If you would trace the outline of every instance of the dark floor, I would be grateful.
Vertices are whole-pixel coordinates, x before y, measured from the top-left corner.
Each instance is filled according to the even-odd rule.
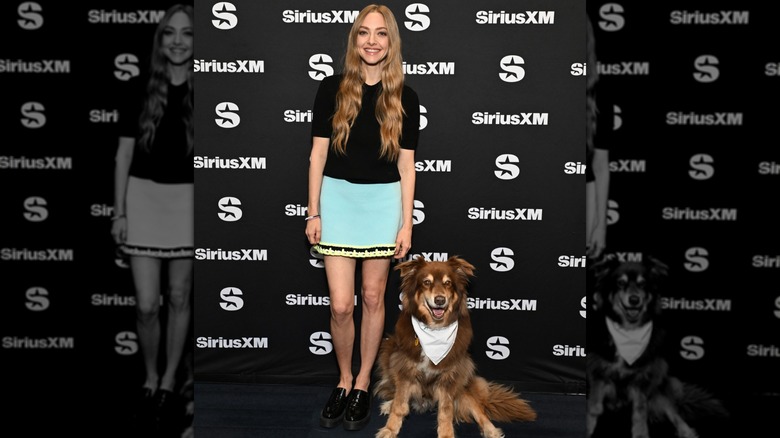
[[[197,438],[251,438],[373,437],[377,430],[383,426],[387,417],[380,416],[378,403],[373,399],[371,421],[362,431],[346,431],[341,427],[327,429],[319,426],[319,415],[333,388],[320,386],[263,385],[245,384],[196,383],[195,392],[197,411],[194,421]],[[538,413],[538,420],[532,423],[495,423],[509,437],[538,438],[548,437],[553,438],[583,437],[584,427],[584,396],[537,393],[523,393],[522,395]],[[434,413],[418,414],[412,413],[406,419],[400,433],[400,438],[436,438],[436,418]],[[477,425],[464,423],[456,426],[456,436],[460,438],[479,438],[480,434]]]

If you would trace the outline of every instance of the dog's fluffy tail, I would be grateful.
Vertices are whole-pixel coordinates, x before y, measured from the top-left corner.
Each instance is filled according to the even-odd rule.
[[[729,413],[721,401],[708,391],[696,385],[688,383],[682,383],[682,393],[677,403],[682,416],[688,421],[716,417],[725,418],[729,417]]]
[[[470,386],[468,393],[472,395],[476,402],[482,405],[487,415],[491,420],[501,422],[524,421],[532,421],[536,420],[537,414],[527,401],[522,399],[519,394],[508,387],[494,382],[489,382],[480,377],[476,377]]]

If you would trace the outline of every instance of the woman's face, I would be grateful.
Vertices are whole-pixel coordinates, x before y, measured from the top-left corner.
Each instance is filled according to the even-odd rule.
[[[192,24],[187,14],[181,11],[173,14],[168,23],[164,28],[162,34],[161,48],[165,56],[171,64],[178,65],[188,62],[193,57],[193,31]]]
[[[361,24],[358,32],[356,44],[359,50],[360,56],[364,63],[370,65],[376,65],[383,61],[386,56],[389,42],[388,37],[388,32],[383,15],[377,12],[372,12],[367,15]]]

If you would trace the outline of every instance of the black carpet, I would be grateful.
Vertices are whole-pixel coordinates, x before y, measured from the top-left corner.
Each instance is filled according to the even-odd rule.
[[[319,427],[319,415],[333,388],[321,386],[269,385],[251,384],[195,383],[196,413],[194,423],[197,438],[254,438],[373,437],[377,430],[384,426],[387,417],[379,414],[379,403],[375,397],[372,401],[372,415],[369,423],[362,431],[346,431],[341,426],[330,429]],[[584,396],[525,392],[521,395],[537,411],[538,420],[528,423],[494,423],[509,437],[538,438],[583,438],[585,429]],[[436,413],[415,414],[410,413],[403,425],[398,438],[436,438]],[[454,426],[457,438],[480,438],[479,428],[474,423],[464,423]]]

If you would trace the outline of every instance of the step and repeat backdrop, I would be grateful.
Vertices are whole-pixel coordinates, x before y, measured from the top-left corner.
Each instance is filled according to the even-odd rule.
[[[780,149],[777,142],[778,98],[780,94],[780,59],[775,42],[778,6],[774,3],[725,1],[652,3],[588,1],[587,12],[593,24],[598,61],[600,102],[614,113],[614,131],[610,143],[610,178],[607,247],[611,257],[634,262],[652,255],[667,264],[670,272],[662,288],[662,321],[658,327],[665,330],[670,372],[683,380],[704,386],[726,402],[729,409],[737,410],[752,396],[766,396],[780,393],[780,295],[776,286],[780,277],[780,235],[778,231],[777,194],[780,187]],[[588,344],[599,340],[591,339],[592,327],[605,321],[588,319]]]
[[[96,1],[74,2],[46,1],[8,1],[0,5],[0,123],[4,136],[0,143],[0,200],[4,225],[0,237],[0,272],[2,276],[2,303],[0,307],[0,352],[6,387],[13,402],[7,417],[31,432],[51,427],[91,434],[91,426],[128,424],[132,402],[144,376],[136,333],[133,284],[126,262],[117,256],[110,232],[113,206],[113,174],[121,109],[141,98],[133,92],[146,71],[155,27],[173,1],[154,0]],[[91,400],[87,405],[72,403],[75,396]]]
[[[406,83],[419,94],[421,115],[414,217],[413,256],[439,261],[458,254],[477,266],[469,299],[475,334],[471,352],[483,376],[516,383],[518,389],[584,393],[585,320],[584,257],[584,60],[585,4],[579,0],[558,1],[418,2],[386,2],[397,18],[401,34]],[[312,252],[304,234],[313,101],[321,79],[339,72],[347,34],[364,1],[276,1],[196,1],[196,220],[195,353],[197,381],[335,383],[337,369],[330,336],[328,292],[321,255]],[[386,295],[386,330],[393,330],[400,306],[397,272],[392,272]],[[361,308],[359,292],[355,299],[357,319]]]
[[[777,6],[767,2],[678,2],[674,5],[549,1],[389,2],[401,29],[407,83],[417,91],[421,105],[413,256],[439,261],[458,254],[478,267],[469,298],[476,333],[471,351],[483,376],[515,383],[521,391],[584,392],[587,300],[584,252],[585,12],[594,24],[601,93],[614,111],[607,241],[609,256],[631,261],[654,255],[670,267],[663,306],[673,374],[712,390],[732,408],[745,398],[780,393],[780,296],[776,287],[780,265],[776,204],[780,163],[777,135],[780,60],[775,45]],[[0,178],[4,225],[0,240],[2,361],[14,399],[13,418],[36,418],[40,411],[78,425],[84,418],[70,415],[73,393],[98,395],[94,413],[109,422],[118,416],[143,378],[136,334],[132,280],[110,237],[114,159],[121,113],[146,68],[154,28],[171,2],[158,0],[94,1],[75,4],[52,1],[7,1],[0,6],[0,120],[5,136],[0,145]],[[321,258],[309,250],[304,233],[311,108],[320,79],[338,72],[351,20],[365,4],[351,1],[196,1],[196,263],[194,353],[199,381],[331,383],[337,378],[329,331],[328,293]],[[392,329],[400,302],[395,271],[386,292],[388,330]]]

